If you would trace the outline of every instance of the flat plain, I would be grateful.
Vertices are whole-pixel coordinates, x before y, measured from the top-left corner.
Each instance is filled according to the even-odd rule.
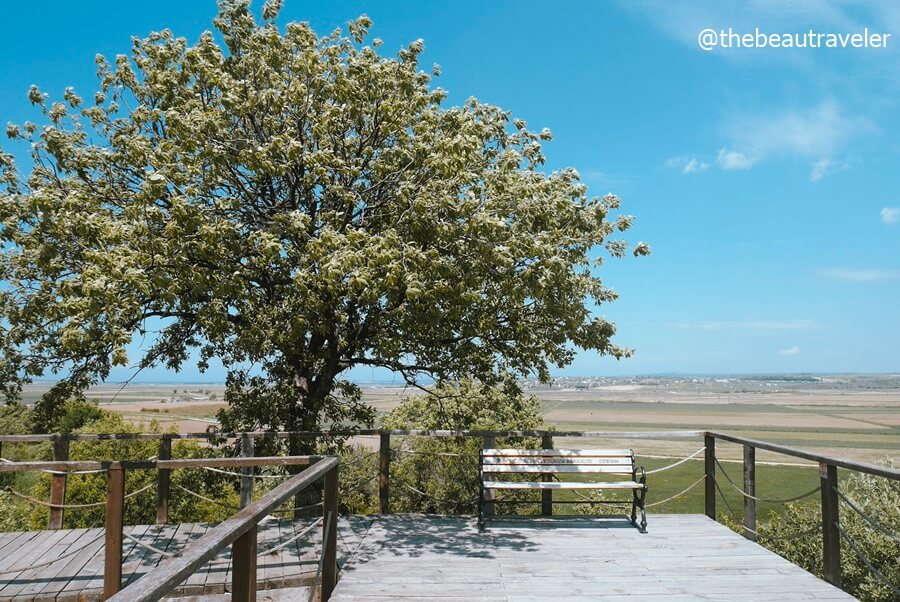
[[[546,426],[559,430],[620,431],[716,430],[859,460],[878,461],[886,457],[897,457],[900,450],[900,375],[772,376],[585,378],[557,379],[551,386],[526,382],[525,389],[542,401]],[[174,428],[181,432],[201,432],[217,424],[215,412],[224,407],[224,385],[214,384],[133,384],[125,387],[110,384],[89,389],[86,398],[98,401],[104,409],[117,412],[135,421],[158,420],[164,428]],[[647,456],[682,456],[697,449],[697,441],[663,438],[627,441]],[[392,384],[364,386],[364,398],[382,414],[397,406],[412,391]],[[738,459],[741,452],[739,446],[724,445],[719,452],[723,458]],[[26,389],[26,401],[34,401],[48,385],[36,384]],[[790,462],[786,457],[762,453],[761,461]],[[560,440],[559,447],[585,446],[589,442]],[[613,440],[591,440],[589,445],[602,446]]]

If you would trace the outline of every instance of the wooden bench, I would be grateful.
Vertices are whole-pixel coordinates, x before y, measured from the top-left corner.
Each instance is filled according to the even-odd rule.
[[[631,522],[642,533],[646,533],[645,501],[647,489],[645,468],[636,466],[633,450],[589,449],[568,450],[562,449],[482,449],[480,457],[479,530],[484,528],[485,509],[490,504],[491,511],[498,501],[485,494],[498,490],[624,490],[632,492]],[[560,481],[558,475],[567,475],[580,474],[597,475],[592,481]],[[535,480],[502,480],[504,475],[531,475]],[[587,502],[580,501],[568,503],[622,503],[615,500],[596,500]],[[637,523],[637,512],[639,508],[642,522]]]

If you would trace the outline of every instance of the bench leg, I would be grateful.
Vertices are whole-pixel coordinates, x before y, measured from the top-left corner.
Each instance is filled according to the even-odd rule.
[[[637,527],[636,515],[636,511],[638,506],[638,499],[637,490],[632,489],[633,499],[631,513],[631,518],[630,516],[631,523]]]
[[[646,486],[641,490],[640,499],[641,518],[640,531],[642,533],[647,533],[646,525],[647,525],[646,515],[645,508],[645,502],[647,489]]]
[[[478,528],[479,532],[484,532],[484,489],[483,484],[479,489],[478,512]]]

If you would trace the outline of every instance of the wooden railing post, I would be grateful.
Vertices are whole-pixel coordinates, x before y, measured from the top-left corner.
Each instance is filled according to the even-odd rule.
[[[65,499],[67,479],[67,474],[64,470],[51,476],[50,503],[59,507],[50,507],[48,522],[48,529],[54,530],[63,528],[64,510],[61,506],[65,503]],[[54,461],[68,461],[69,441],[65,435],[55,435],[53,442],[53,455]]]
[[[232,590],[232,602],[255,602],[257,585],[257,528],[255,524],[251,529],[236,539],[232,545],[233,567]]]
[[[837,490],[838,486],[837,467],[826,463],[820,463],[819,467],[820,471],[821,501],[822,514],[824,575],[826,581],[840,588],[842,580],[841,567],[841,542],[838,528],[839,520],[839,506]]]
[[[156,524],[161,525],[166,524],[168,516],[169,490],[171,469],[161,467],[158,471]],[[167,460],[171,459],[172,438],[168,435],[163,435],[159,443],[158,460]]]
[[[379,492],[380,514],[385,515],[390,513],[389,487],[390,475],[390,444],[391,434],[383,432],[380,435],[379,458]]]
[[[553,491],[549,489],[541,490],[541,498],[542,502],[541,507],[543,516],[552,516]],[[550,434],[544,434],[542,437],[542,449],[553,449],[553,436]],[[543,474],[540,479],[544,482],[552,482],[552,474]]]
[[[715,438],[707,433],[704,437],[705,447],[705,514],[716,521],[716,487]]]
[[[321,598],[322,602],[326,602],[330,597],[337,582],[337,551],[338,509],[338,464],[326,474],[324,479],[323,518],[323,546]]]
[[[253,489],[253,466],[242,468],[242,472],[244,476],[241,477],[240,488],[240,507],[242,508],[252,503]],[[250,458],[254,456],[254,439],[245,433],[241,436],[241,456]]]
[[[119,462],[113,462],[108,469],[105,526],[105,550],[103,592],[103,599],[107,599],[117,593],[121,587],[122,567],[123,517],[125,471]]]
[[[755,496],[756,492],[756,478],[755,449],[753,446],[745,444],[743,447],[743,464],[744,492],[749,495],[744,497],[744,536],[752,541],[757,541],[756,526],[756,500],[749,496]]]
[[[483,517],[491,517],[495,515],[495,504],[491,503],[495,496],[495,491],[492,489],[485,489],[483,495]],[[485,436],[483,439],[483,449],[491,449],[496,448],[496,436]]]

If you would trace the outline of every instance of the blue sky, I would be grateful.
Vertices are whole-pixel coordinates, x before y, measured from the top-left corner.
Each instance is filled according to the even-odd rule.
[[[635,357],[620,362],[586,353],[558,374],[597,375],[663,373],[900,372],[900,116],[900,2],[784,2],[772,0],[745,2],[498,2],[320,2],[285,0],[281,21],[307,21],[324,34],[365,12],[374,20],[373,34],[383,39],[386,54],[420,37],[426,42],[425,67],[438,62],[443,70],[436,83],[449,91],[453,105],[473,96],[511,110],[536,130],[549,126],[556,138],[545,147],[550,168],[574,166],[595,194],[614,192],[623,198],[623,210],[638,217],[628,239],[649,241],[654,251],[650,257],[609,262],[601,272],[606,283],[621,294],[619,301],[598,310],[618,324],[617,342],[636,349]],[[210,24],[216,8],[212,0],[111,3],[85,0],[75,3],[38,2],[5,5],[6,32],[0,41],[0,120],[18,122],[35,117],[25,97],[31,83],[57,97],[70,84],[87,97],[95,88],[93,55],[128,52],[130,37],[166,27],[194,42]],[[697,35],[703,28],[738,32],[795,33],[854,33],[863,31],[891,33],[886,48],[804,49],[698,48]],[[146,372],[141,380],[223,380],[216,367],[207,375]],[[356,371],[356,379],[368,380],[370,371]]]

